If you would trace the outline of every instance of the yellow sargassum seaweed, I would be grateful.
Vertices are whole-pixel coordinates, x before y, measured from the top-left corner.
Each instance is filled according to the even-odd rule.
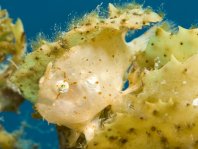
[[[14,137],[15,136],[3,130],[3,128],[1,128],[0,133],[0,148],[5,149],[11,149],[15,148],[16,140],[16,138]]]
[[[0,111],[7,110],[12,111],[16,110],[19,104],[21,103],[23,98],[19,95],[14,87],[9,83],[9,79],[12,73],[16,70],[17,66],[21,61],[24,54],[25,48],[25,34],[24,32],[22,23],[20,19],[17,20],[15,24],[13,23],[12,22],[11,17],[10,19],[6,10],[0,10]]]
[[[99,113],[106,107],[111,104],[114,108],[122,102],[122,95],[123,79],[126,72],[131,63],[133,55],[136,47],[131,43],[126,43],[124,38],[126,33],[129,29],[141,29],[143,25],[147,25],[151,22],[156,22],[161,21],[161,17],[150,10],[145,10],[140,7],[136,8],[115,8],[111,3],[109,6],[109,18],[101,18],[94,14],[91,14],[86,17],[81,25],[68,32],[61,38],[68,42],[67,43],[70,50],[66,51],[62,56],[47,66],[47,69],[44,75],[40,80],[38,101],[36,103],[36,107],[40,114],[49,122],[65,126],[80,131],[84,131],[84,127]]]

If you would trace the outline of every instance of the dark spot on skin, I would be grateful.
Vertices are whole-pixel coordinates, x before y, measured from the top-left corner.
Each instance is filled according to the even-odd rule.
[[[118,139],[118,137],[116,136],[110,136],[109,139],[110,141],[114,141]]]
[[[156,36],[161,36],[159,35],[163,32],[159,29],[157,29],[155,33]]]
[[[29,70],[32,71],[35,69],[32,67],[30,67]]]
[[[90,31],[86,31],[87,35]]]
[[[161,143],[163,144],[167,144],[168,143],[168,139],[164,136],[163,135],[160,139]]]
[[[150,61],[147,60],[144,62],[148,63]]]
[[[149,138],[151,135],[152,134],[146,131],[146,134]]]
[[[23,94],[25,92],[22,90],[19,91]]]
[[[144,120],[144,118],[142,117],[138,118],[141,120]]]
[[[176,149],[180,149],[182,148],[178,146],[176,147],[174,148]]]
[[[174,126],[177,131],[180,131],[181,130],[181,126],[178,124],[177,124]]]
[[[96,142],[94,142],[93,145],[96,146],[99,144]]]
[[[188,103],[186,103],[186,107],[189,107],[191,105]]]
[[[108,128],[108,131],[112,131],[112,129],[110,128]]]
[[[92,73],[90,70],[88,73]]]
[[[166,53],[165,55],[164,53],[164,57],[167,57]]]
[[[87,23],[84,25],[88,26],[92,24],[91,23]]]
[[[156,127],[154,126],[152,126],[151,129],[151,131],[156,131]]]
[[[122,144],[124,144],[128,142],[129,141],[125,138],[121,138],[120,140],[119,138],[119,142]]]
[[[139,14],[135,12],[134,11],[133,15],[140,16],[142,15],[140,14]]]
[[[45,54],[49,57],[51,56],[50,53]]]
[[[39,60],[39,56],[38,58],[36,55],[35,60]]]
[[[58,50],[58,47],[55,46],[53,50]],[[61,44],[63,44],[62,42]]]
[[[108,95],[111,96],[111,94]]]
[[[186,73],[188,70],[186,67],[183,71],[183,73]]]
[[[87,99],[86,95],[85,97],[84,95],[83,99]]]
[[[81,39],[82,40],[84,40],[83,36]]]
[[[93,27],[96,29],[97,29],[100,27],[98,26]]]
[[[133,104],[129,104],[128,108],[129,106],[129,108],[134,110],[134,105]]]
[[[131,133],[135,133],[136,129],[135,131],[135,128],[131,128],[126,132]]]
[[[113,58],[116,56],[112,55],[112,59]]]
[[[116,22],[115,21],[111,21],[112,24]]]
[[[99,61],[102,61],[100,58]]]
[[[100,23],[105,23],[105,21],[103,20],[101,20]]]
[[[183,42],[180,42],[180,45],[183,45]]]
[[[97,81],[94,83],[99,84],[99,82]]]
[[[151,46],[154,46],[154,43],[151,43]]]
[[[99,95],[103,94],[101,93],[103,92],[98,92]]]
[[[78,83],[76,82],[71,83],[74,85]]]
[[[156,110],[155,110],[151,113],[155,116],[156,116],[160,113]]]
[[[68,41],[64,39],[62,39],[57,43],[59,44],[61,48],[65,49],[69,49],[68,45]],[[56,49],[58,49],[57,47]]]
[[[126,21],[126,19],[122,19],[121,22],[121,23],[125,23]]]

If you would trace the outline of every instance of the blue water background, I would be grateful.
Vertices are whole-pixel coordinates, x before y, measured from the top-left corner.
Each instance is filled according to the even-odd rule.
[[[22,19],[26,33],[28,45],[28,50],[31,50],[29,43],[36,38],[39,33],[43,33],[47,38],[51,39],[58,32],[56,31],[65,30],[67,25],[75,16],[79,17],[83,15],[84,13],[89,12],[94,9],[99,5],[102,4],[102,7],[106,8],[109,2],[116,3],[128,2],[124,0],[120,1],[116,0],[49,0],[0,0],[0,4],[3,9],[7,9],[9,12],[11,17],[15,20],[19,17]],[[49,124],[45,121],[32,119],[31,116],[32,111],[33,111],[31,103],[27,101],[20,107],[18,114],[9,112],[0,113],[0,117],[4,117],[4,121],[2,120],[0,121],[6,129],[10,132],[19,128],[22,121],[26,121],[26,123],[32,125],[26,128],[23,137],[27,139],[31,139],[40,144],[42,149],[58,149],[58,141],[56,133],[54,126]],[[198,23],[198,0],[136,0],[136,2],[142,3],[146,6],[151,6],[155,10],[160,11],[164,11],[166,15],[166,19],[171,20],[176,24],[187,28]]]

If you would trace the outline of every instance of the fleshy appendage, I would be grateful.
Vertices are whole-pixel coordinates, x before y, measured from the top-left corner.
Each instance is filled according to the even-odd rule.
[[[198,112],[197,105],[198,107],[198,98],[197,100],[198,90],[197,86],[198,82],[198,71],[196,66],[198,62],[197,47],[196,41],[197,39],[196,33],[197,29],[192,29],[186,30],[180,28],[179,32],[171,35],[174,39],[176,46],[172,45],[171,53],[166,62],[163,63],[163,66],[156,68],[152,65],[151,70],[147,70],[149,65],[140,65],[139,68],[137,62],[141,62],[140,60],[133,63],[137,65],[135,70],[130,74],[129,81],[136,83],[140,81],[142,85],[141,90],[137,93],[131,93],[125,96],[125,99],[128,100],[128,108],[126,105],[126,112],[121,113],[117,113],[117,117],[114,118],[113,122],[104,124],[104,129],[101,129],[95,132],[95,137],[88,144],[88,148],[95,148],[93,149],[102,148],[127,148],[134,149],[139,147],[144,148],[197,148],[197,142],[198,138],[197,131],[198,120],[197,116]],[[156,42],[159,51],[155,50],[156,46],[152,48],[150,44],[148,46],[145,50],[150,50],[149,52],[154,55],[154,51],[159,53],[155,55],[160,57],[164,51],[164,45],[168,45],[172,43],[166,42],[167,36],[164,36],[164,42],[161,37],[160,42]],[[188,45],[183,47],[178,41],[182,41]],[[154,62],[155,56],[154,56],[149,59]],[[155,34],[149,42],[155,38]],[[166,35],[170,34],[167,30]],[[182,47],[179,49],[177,44]],[[186,34],[191,34],[191,36],[187,36]],[[143,63],[146,59],[142,59]]]
[[[137,55],[137,60],[139,65],[148,69],[157,69],[163,67],[166,63],[170,61],[172,55],[177,59],[182,62],[186,60],[190,57],[198,52],[197,48],[198,46],[198,30],[197,28],[191,29],[187,29],[180,27],[178,27],[178,31],[176,32],[171,32],[170,30],[166,30],[160,27],[158,27],[155,32],[154,36],[151,37],[148,44],[147,48],[143,51],[138,54]]]
[[[198,55],[196,54],[189,58],[184,62],[180,62],[173,57],[172,59],[159,70],[148,71],[142,78],[143,84],[143,91],[136,95],[133,94],[125,96],[131,106],[126,113],[117,113],[117,117],[110,123],[105,124],[104,129],[95,132],[95,137],[88,144],[88,148],[92,149],[103,148],[110,148],[114,149],[125,148],[135,149],[140,147],[143,148],[197,148],[198,134],[197,136],[198,124],[198,97],[197,99],[198,91],[198,71],[196,66],[198,62]]]
[[[85,17],[78,25],[68,32],[61,38],[68,42],[67,43],[70,49],[54,62],[48,64],[47,69],[44,75],[40,80],[39,89],[39,98],[36,104],[37,109],[42,116],[49,122],[54,123],[59,125],[63,125],[81,132],[84,131],[86,125],[91,121],[106,107],[111,104],[113,108],[122,102],[122,90],[124,82],[123,78],[132,61],[132,58],[135,52],[134,46],[125,42],[125,34],[130,29],[134,30],[143,28],[142,26],[147,25],[151,22],[156,22],[161,21],[161,17],[150,10],[139,8],[116,8],[110,3],[109,8],[110,13],[108,18],[102,18],[93,13]]]

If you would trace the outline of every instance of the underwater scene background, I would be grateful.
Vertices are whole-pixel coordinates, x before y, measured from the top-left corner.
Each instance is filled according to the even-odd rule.
[[[74,19],[76,16],[80,18],[84,14],[100,7],[107,8],[108,3],[118,3],[131,2],[126,0],[55,0],[14,0],[0,0],[0,5],[2,9],[7,9],[9,13],[11,18],[15,19],[20,18],[23,22],[24,27],[26,34],[27,40],[27,44],[28,51],[31,51],[31,43],[35,40],[38,35],[44,36],[48,39],[53,39],[59,31],[65,31],[69,22]],[[4,126],[7,131],[11,132],[20,128],[22,124],[25,128],[23,138],[30,140],[38,144],[40,149],[58,149],[58,138],[56,132],[55,126],[44,121],[31,118],[33,110],[32,104],[27,101],[25,101],[21,106],[18,113],[6,112],[0,112],[0,123]],[[142,4],[142,3],[146,6],[151,6],[155,10],[164,12],[167,20],[174,21],[173,23],[178,25],[178,24],[185,28],[189,28],[193,25],[197,26],[198,18],[197,12],[198,0],[176,0],[172,1],[164,0],[136,0],[136,2]],[[28,148],[28,143],[24,144],[24,148]],[[133,36],[137,36],[136,34]]]

